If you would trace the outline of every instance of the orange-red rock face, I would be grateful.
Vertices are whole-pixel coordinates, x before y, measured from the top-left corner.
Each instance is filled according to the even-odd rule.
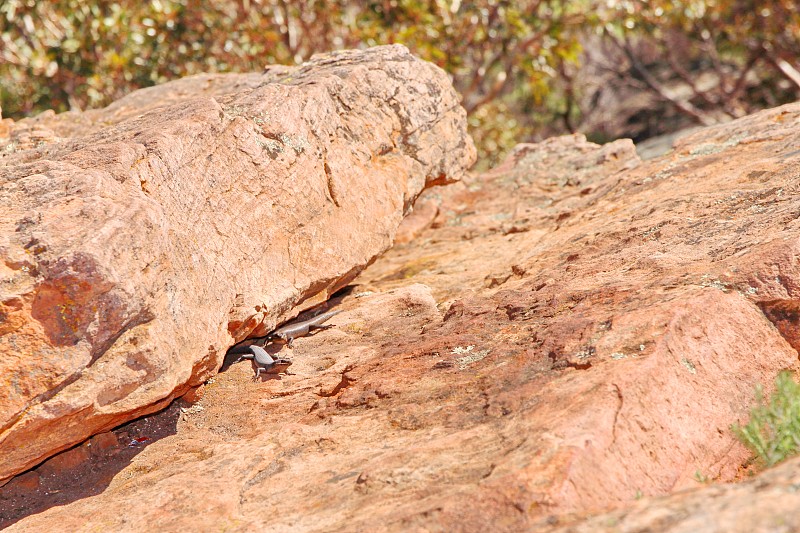
[[[269,69],[263,74],[199,76],[140,91],[100,111],[47,115],[12,125],[11,142],[0,156],[0,354],[0,481],[95,433],[156,410],[211,376],[220,366],[227,347],[249,335],[264,335],[280,320],[324,300],[390,245],[403,214],[426,185],[457,179],[475,158],[463,111],[444,71],[413,58],[404,47],[397,46],[320,56],[302,67]]]
[[[401,230],[408,244],[393,248],[360,275],[352,292],[333,301],[342,312],[330,321],[336,327],[296,341],[279,353],[293,358],[292,374],[253,383],[250,364],[241,363],[216,376],[192,408],[177,406],[121,431],[118,443],[155,442],[117,452],[117,462],[80,464],[57,480],[48,478],[47,469],[0,494],[0,508],[13,510],[11,531],[81,528],[88,524],[124,531],[135,531],[142,524],[169,530],[192,528],[254,531],[540,531],[612,507],[635,506],[573,527],[589,531],[618,523],[657,529],[678,513],[689,531],[714,531],[716,520],[741,531],[752,531],[758,490],[777,496],[797,487],[791,471],[765,477],[768,487],[756,484],[691,493],[687,500],[647,500],[679,489],[703,486],[695,480],[731,481],[747,455],[728,429],[731,423],[746,418],[756,383],[770,384],[777,371],[798,365],[791,326],[798,296],[800,121],[800,104],[765,112],[686,137],[671,154],[654,161],[640,162],[627,140],[599,147],[577,135],[519,147],[502,167],[469,181],[426,192],[426,210]],[[83,497],[65,488],[95,467],[105,472],[101,489]],[[50,491],[50,500],[28,509],[21,501],[31,483]],[[704,515],[703,500],[719,515]]]
[[[798,207],[795,146],[800,138],[800,106],[788,106],[684,138],[669,157],[641,163],[624,140],[599,148],[578,137],[554,139],[537,145],[521,145],[503,166],[469,183],[456,185],[441,194],[440,214],[429,229],[420,233],[416,246],[393,249],[365,273],[376,287],[393,287],[412,281],[429,285],[444,314],[442,323],[428,327],[423,336],[395,348],[407,359],[413,355],[453,374],[452,395],[465,394],[451,410],[459,415],[453,426],[481,428],[494,436],[481,460],[492,473],[475,480],[468,511],[441,501],[444,515],[474,531],[487,524],[506,524],[509,529],[538,528],[579,515],[696,485],[696,479],[733,480],[747,455],[730,432],[729,424],[746,417],[756,383],[770,384],[778,370],[797,367],[796,335],[790,335],[798,299]],[[464,375],[469,367],[478,383],[470,384]],[[449,356],[434,364],[432,354]]]

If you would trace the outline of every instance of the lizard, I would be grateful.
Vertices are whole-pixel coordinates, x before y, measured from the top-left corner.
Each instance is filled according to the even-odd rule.
[[[269,341],[276,341],[285,342],[290,349],[295,338],[308,335],[311,331],[319,329],[328,329],[334,325],[321,325],[341,311],[336,310],[323,313],[306,320],[285,325],[281,327],[264,337],[258,338],[251,344],[234,346],[227,353],[232,354],[243,354],[233,364],[237,363],[244,359],[254,360],[257,367],[256,375],[254,379],[258,379],[262,370],[266,373],[279,373],[284,371],[292,364],[291,360],[283,358],[274,359],[263,349]]]
[[[264,348],[255,345],[251,345],[247,347],[250,353],[244,353],[233,363],[237,363],[245,359],[254,361],[256,368],[256,373],[253,380],[258,380],[262,372],[269,374],[279,374],[287,371],[288,367],[292,365],[292,360],[284,358],[274,358],[268,354]]]
[[[341,310],[333,310],[315,316],[306,320],[285,325],[277,329],[266,337],[266,341],[273,340],[271,341],[285,342],[290,349],[294,339],[308,335],[314,330],[322,330],[334,327],[334,325],[322,325],[335,315],[341,312]]]

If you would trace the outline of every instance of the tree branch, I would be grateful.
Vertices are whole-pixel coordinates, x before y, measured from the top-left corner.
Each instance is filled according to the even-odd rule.
[[[784,76],[786,78],[797,86],[798,90],[800,90],[800,72],[792,65],[787,61],[779,57],[774,57],[770,54],[767,54],[768,61],[776,67]]]
[[[630,62],[632,67],[639,73],[647,87],[661,99],[673,105],[678,110],[696,121],[701,125],[708,126],[716,123],[713,119],[706,115],[699,109],[689,102],[679,100],[670,95],[660,82],[653,76],[639,60],[634,53],[630,45],[626,40],[624,44],[620,42],[609,31],[605,31],[605,33],[611,41],[623,52]]]

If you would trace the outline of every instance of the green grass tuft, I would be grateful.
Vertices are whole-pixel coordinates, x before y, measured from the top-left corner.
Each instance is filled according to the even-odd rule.
[[[741,442],[754,453],[758,462],[767,467],[774,465],[800,452],[800,385],[793,380],[791,372],[783,371],[776,378],[775,391],[766,402],[761,385],[756,390],[756,405],[751,412],[750,421],[745,425],[733,424],[731,428]]]

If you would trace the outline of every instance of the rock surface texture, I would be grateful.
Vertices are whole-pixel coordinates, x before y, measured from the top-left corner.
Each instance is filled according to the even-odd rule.
[[[250,364],[234,364],[181,403],[60,455],[0,489],[0,508],[10,531],[94,528],[132,532],[141,528],[285,532],[416,531],[543,531],[560,528],[614,527],[614,519],[636,531],[636,520],[655,531],[678,523],[660,522],[658,516],[677,512],[694,531],[715,531],[718,518],[733,531],[749,531],[759,513],[755,493],[779,494],[796,489],[791,471],[772,470],[756,481],[737,486],[707,487],[696,480],[736,480],[749,455],[735,440],[728,426],[747,417],[756,383],[770,384],[779,370],[798,367],[796,317],[800,311],[800,104],[765,112],[684,137],[671,154],[642,163],[628,140],[597,147],[578,135],[518,147],[505,164],[489,173],[423,195],[416,215],[398,230],[407,244],[396,246],[355,279],[355,287],[329,302],[342,312],[330,321],[335,327],[301,339],[277,353],[293,358],[292,374],[253,382]],[[716,517],[705,520],[701,499],[713,502]],[[633,505],[630,509],[581,522],[588,515]],[[656,499],[680,489],[694,490],[665,500]],[[730,493],[734,508],[719,498]]]
[[[259,74],[197,76],[137,92],[100,111],[44,116],[7,125],[10,140],[0,156],[0,416],[0,482],[97,433],[159,409],[214,374],[230,345],[250,335],[263,335],[285,319],[328,298],[389,246],[404,214],[424,187],[456,180],[474,161],[474,148],[466,132],[466,116],[445,72],[412,57],[402,45],[320,56],[298,68],[276,67]]]
[[[794,459],[741,483],[714,485],[698,490],[689,490],[659,499],[643,499],[624,509],[590,518],[577,524],[558,529],[557,533],[625,533],[656,532],[687,533],[704,532],[725,533],[729,532],[746,533],[771,533],[800,531],[800,460]]]

